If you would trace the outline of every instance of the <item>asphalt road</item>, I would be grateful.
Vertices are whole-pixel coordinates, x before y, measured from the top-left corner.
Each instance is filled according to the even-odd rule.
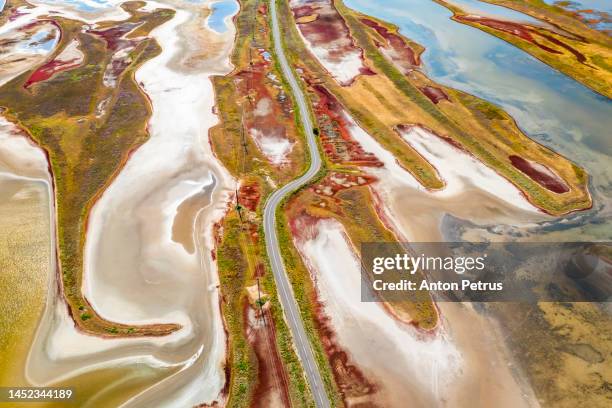
[[[330,405],[321,376],[316,363],[312,349],[305,331],[289,280],[282,259],[278,242],[276,223],[276,213],[280,204],[285,197],[295,190],[309,182],[317,173],[321,166],[321,159],[314,133],[314,128],[306,102],[305,97],[290,66],[284,53],[275,0],[269,0],[272,25],[272,29],[275,52],[282,70],[283,75],[290,87],[298,107],[302,124],[307,140],[311,163],[309,169],[300,177],[285,185],[273,193],[267,201],[264,211],[264,229],[267,253],[269,257],[279,296],[299,357],[301,361],[317,407],[326,408]]]

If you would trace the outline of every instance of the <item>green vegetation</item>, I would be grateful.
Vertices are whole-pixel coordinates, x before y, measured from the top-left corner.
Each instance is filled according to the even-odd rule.
[[[542,27],[527,25],[523,25],[541,46],[520,36],[485,25],[476,21],[462,19],[468,12],[443,0],[435,0],[454,12],[454,20],[480,29],[522,49],[552,67],[582,83],[596,92],[612,99],[612,68],[609,62],[612,58],[612,38],[607,34],[590,27],[581,19],[578,13],[565,9],[560,5],[552,5],[540,0],[482,0],[487,2],[519,11],[554,26],[557,30]],[[580,61],[578,57],[585,60]]]
[[[230,212],[223,221],[224,234],[217,250],[218,267],[223,298],[222,308],[225,322],[229,336],[229,346],[228,363],[231,367],[230,382],[229,406],[237,407],[242,406],[249,406],[251,388],[257,381],[257,359],[246,339],[244,332],[245,325],[243,312],[246,301],[247,303],[245,288],[249,279],[251,279],[249,266],[244,252],[248,251],[244,244],[244,236],[239,218],[235,212]]]
[[[466,93],[440,86],[419,73],[409,77],[401,74],[374,46],[371,37],[375,34],[358,22],[355,14],[342,5],[341,1],[337,1],[338,9],[346,20],[354,37],[377,69],[391,79],[396,88],[409,98],[411,105],[417,105],[422,111],[421,120],[414,123],[424,123],[440,135],[449,136],[484,163],[497,171],[522,190],[535,205],[552,214],[557,215],[591,207],[591,202],[586,179],[583,171],[578,175],[574,170],[577,165],[530,139],[520,131],[511,117],[499,107]],[[551,192],[512,166],[508,158],[512,154],[543,164],[557,172],[571,186],[571,191],[562,195]],[[451,96],[452,103],[443,102],[436,104],[427,98],[419,89],[426,85],[440,87]],[[370,36],[365,35],[369,31]]]
[[[26,72],[0,88],[0,106],[7,108],[5,115],[25,130],[48,154],[52,171],[57,205],[57,232],[63,291],[75,321],[85,332],[115,336],[138,335],[166,335],[179,327],[171,324],[139,326],[130,331],[126,326],[106,321],[97,314],[82,294],[83,251],[87,221],[90,209],[124,164],[130,152],[137,148],[147,139],[146,124],[151,113],[147,99],[134,80],[134,72],[140,65],[160,52],[158,45],[151,39],[143,39],[132,53],[132,62],[119,77],[115,88],[106,88],[101,81],[111,55],[104,41],[95,35],[84,32],[82,23],[64,19],[56,19],[62,30],[62,38],[52,58],[63,50],[76,37],[86,58],[82,65],[25,89],[23,85],[33,72]],[[170,10],[160,10],[150,13],[135,11],[141,3],[125,3],[124,8],[131,13],[130,22],[142,22],[151,29],[168,20],[172,15]],[[106,114],[100,117],[96,117],[96,108],[103,100],[108,100]]]
[[[309,164],[304,145],[304,135],[298,125],[297,110],[292,110],[291,95],[276,64],[267,64],[258,50],[263,49],[274,54],[266,14],[260,11],[265,2],[253,0],[241,1],[241,11],[236,19],[237,35],[232,60],[236,70],[230,75],[213,79],[220,122],[210,133],[213,150],[224,165],[239,181],[242,187],[236,204],[223,220],[217,254],[222,296],[222,310],[229,336],[229,351],[230,377],[228,405],[234,407],[250,406],[260,374],[258,360],[252,346],[246,339],[247,316],[245,312],[250,303],[246,288],[255,285],[258,276],[263,293],[262,303],[268,303],[276,336],[277,352],[282,362],[289,381],[289,396],[293,406],[312,406],[313,402],[298,358],[293,347],[292,338],[283,316],[283,311],[278,299],[274,280],[267,261],[262,222],[262,212],[266,197],[278,186],[296,178],[306,170]],[[258,125],[253,119],[253,108],[265,94],[271,101],[275,116],[286,130],[286,135],[294,144],[288,159],[289,163],[280,167],[272,165],[261,152],[249,133],[249,125]],[[264,305],[254,302],[250,305],[258,308]],[[274,83],[269,74],[281,81]]]
[[[575,172],[575,164],[530,139],[520,131],[511,117],[497,106],[468,94],[436,84],[417,70],[405,76],[379,49],[375,43],[385,44],[385,40],[374,30],[363,24],[361,19],[372,19],[345,7],[341,0],[336,0],[334,4],[347,25],[356,44],[364,50],[366,63],[377,75],[361,75],[351,86],[341,87],[308,52],[294,27],[285,31],[291,61],[304,69],[306,78],[315,78],[340,100],[344,107],[362,127],[398,158],[399,162],[406,168],[427,188],[439,188],[443,185],[432,166],[409,147],[399,136],[395,130],[398,125],[420,125],[443,137],[449,138],[515,184],[535,205],[552,214],[556,215],[591,207],[591,199],[587,189],[587,178],[584,171]],[[553,170],[569,185],[570,191],[563,194],[556,194],[546,189],[513,166],[509,159],[512,154],[544,165]],[[426,86],[437,88],[445,92],[451,100],[434,103],[421,91]],[[282,5],[280,11],[285,19],[292,19],[292,14],[287,5]],[[396,27],[386,24],[386,28],[396,33]],[[415,49],[417,55],[422,49]]]

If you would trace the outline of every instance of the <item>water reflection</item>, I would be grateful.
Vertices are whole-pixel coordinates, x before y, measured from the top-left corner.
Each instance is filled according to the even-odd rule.
[[[532,17],[515,10],[476,0],[446,0],[447,3],[457,6],[469,13],[477,14],[483,16],[495,17],[507,20],[530,23],[531,24],[542,24],[542,22]]]
[[[239,9],[237,2],[233,0],[223,0],[213,3],[211,9],[211,13],[207,21],[208,26],[213,30],[218,33],[223,33],[227,31],[228,27],[227,20],[237,13]]]
[[[504,41],[477,29],[452,21],[450,11],[437,3],[418,0],[345,0],[346,5],[359,11],[396,24],[404,35],[424,45],[427,49],[423,56],[424,70],[430,77],[444,84],[473,94],[501,106],[514,117],[520,127],[532,137],[559,152],[587,169],[592,176],[593,193],[596,200],[595,208],[609,205],[612,200],[612,143],[609,136],[612,125],[612,101],[598,94]],[[471,0],[453,0],[464,2],[475,3]],[[506,18],[517,14],[505,13]]]

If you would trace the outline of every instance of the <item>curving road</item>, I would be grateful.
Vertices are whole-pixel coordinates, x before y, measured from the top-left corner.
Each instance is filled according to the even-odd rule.
[[[276,7],[276,0],[269,0],[275,53],[282,70],[282,74],[290,86],[294,99],[297,103],[303,128],[306,136],[311,162],[309,169],[300,177],[287,184],[273,193],[266,203],[263,216],[266,247],[281,303],[293,337],[294,343],[301,361],[317,407],[326,408],[330,406],[322,379],[316,363],[312,349],[308,340],[286,271],[281,257],[276,225],[276,213],[282,200],[292,192],[309,182],[318,172],[322,163],[321,158],[314,135],[314,128],[304,95],[299,85],[284,53]]]

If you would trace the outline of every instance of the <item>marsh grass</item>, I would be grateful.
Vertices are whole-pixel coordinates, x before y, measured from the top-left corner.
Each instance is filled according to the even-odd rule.
[[[62,31],[62,38],[52,58],[76,37],[79,41],[81,49],[85,56],[83,64],[71,70],[59,73],[50,79],[24,90],[23,84],[32,72],[26,72],[0,88],[0,106],[7,108],[5,115],[21,127],[47,152],[53,177],[57,209],[57,234],[63,293],[68,303],[74,321],[85,332],[106,336],[123,336],[164,335],[178,329],[178,325],[166,324],[132,327],[107,321],[99,316],[84,297],[81,289],[83,276],[83,252],[88,217],[92,206],[122,168],[130,153],[148,139],[146,127],[151,111],[147,98],[134,80],[134,73],[143,63],[159,54],[160,49],[154,40],[144,39],[132,53],[132,62],[119,78],[114,89],[103,87],[102,75],[111,56],[103,40],[82,31],[82,23],[70,20],[57,18]],[[168,20],[172,15],[167,9],[149,13],[136,12],[129,2],[124,8],[132,12],[131,21],[144,21],[151,29]],[[107,114],[101,118],[95,117],[95,107],[106,98],[110,98]]]

